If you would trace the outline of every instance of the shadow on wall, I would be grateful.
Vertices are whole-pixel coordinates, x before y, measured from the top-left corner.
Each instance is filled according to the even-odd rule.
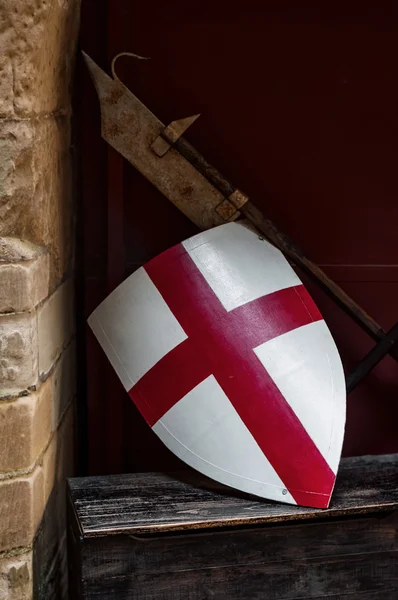
[[[33,562],[32,566],[33,588],[33,600],[67,600],[68,596],[67,530],[66,505],[66,478],[74,474],[75,452],[75,437],[73,424],[75,407],[72,407],[65,416],[55,443],[52,459],[54,467],[54,479],[47,484],[52,487],[33,545]]]

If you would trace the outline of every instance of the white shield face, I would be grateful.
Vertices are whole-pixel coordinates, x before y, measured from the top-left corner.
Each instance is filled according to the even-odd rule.
[[[341,362],[331,334],[310,296],[280,251],[242,224],[230,223],[201,233],[163,253],[138,270],[114,291],[90,316],[89,323],[126,389],[148,423],[171,451],[188,464],[211,478],[240,490],[266,498],[301,505],[325,508],[329,503],[340,458],[345,422],[345,382]]]

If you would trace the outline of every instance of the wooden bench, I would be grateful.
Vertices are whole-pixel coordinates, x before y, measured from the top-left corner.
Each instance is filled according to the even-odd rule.
[[[233,491],[191,472],[180,474],[149,473],[103,477],[75,478],[68,481],[69,524],[68,528],[71,599],[100,600],[280,600],[284,599],[379,600],[398,600],[398,455],[343,459],[330,508],[326,510],[316,510],[262,501]]]

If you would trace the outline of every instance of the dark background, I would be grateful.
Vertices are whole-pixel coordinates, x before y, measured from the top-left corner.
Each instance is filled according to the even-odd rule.
[[[151,57],[150,62],[121,57],[116,67],[120,78],[164,123],[199,112],[203,114],[186,136],[213,163],[242,190],[317,263],[387,330],[398,318],[398,228],[397,179],[398,143],[397,10],[392,2],[283,2],[273,3],[248,1],[234,4],[225,0],[210,2],[119,0],[83,0],[81,47],[109,73],[111,59],[117,52],[128,51]],[[79,224],[81,262],[79,303],[82,322],[112,289],[149,258],[196,232],[195,227],[100,137],[99,103],[86,69],[78,59],[78,96],[82,189]],[[81,366],[83,392],[80,402],[80,444],[90,474],[174,468],[179,463],[155,437],[126,394],[87,327]],[[398,367],[388,356],[349,397],[344,455],[398,451]],[[319,290],[307,284],[333,333],[347,371],[372,347],[373,342]]]

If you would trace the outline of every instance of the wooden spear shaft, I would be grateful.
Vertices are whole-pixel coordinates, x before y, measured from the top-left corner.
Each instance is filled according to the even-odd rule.
[[[398,324],[397,322],[386,335],[384,339],[376,344],[374,348],[368,353],[356,367],[346,378],[346,385],[348,395],[361,381],[382,359],[398,341]]]
[[[365,331],[376,341],[383,341],[387,336],[382,327],[353,300],[345,291],[326,275],[322,269],[307,258],[288,236],[280,231],[272,221],[264,217],[260,210],[249,200],[240,208],[241,213],[248,219],[279,249],[305,272],[309,276]],[[185,158],[216,188],[227,198],[238,189],[225,179],[219,171],[207,162],[203,156],[184,138],[180,137],[175,143],[167,139],[178,151]],[[398,345],[389,343],[388,352],[398,361]]]

